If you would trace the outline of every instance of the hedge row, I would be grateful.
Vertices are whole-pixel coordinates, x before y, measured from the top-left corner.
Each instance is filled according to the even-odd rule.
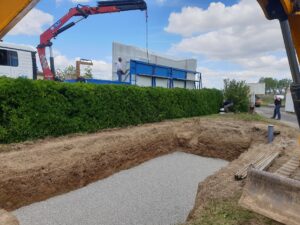
[[[74,84],[60,83],[48,81],[34,81],[23,79],[18,79],[0,78],[0,143],[6,143],[15,142],[51,136],[58,136],[72,133],[83,132],[94,132],[106,128],[122,127],[130,125],[135,125],[144,123],[161,121],[167,119],[190,117],[217,113],[222,100],[222,92],[208,89],[200,90],[168,89],[156,88],[144,88],[132,86],[99,85],[85,84]]]

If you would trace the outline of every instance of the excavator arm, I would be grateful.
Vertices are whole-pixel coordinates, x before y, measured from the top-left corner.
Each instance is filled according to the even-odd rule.
[[[275,19],[279,20],[283,36],[287,54],[293,80],[293,84],[291,86],[291,90],[293,98],[295,111],[297,115],[299,127],[300,125],[300,74],[299,70],[300,48],[300,0],[257,0],[262,8],[267,19],[271,20]]]
[[[284,171],[281,173],[277,172],[273,173],[250,168],[248,171],[247,181],[242,195],[239,201],[240,205],[248,209],[268,217],[284,224],[291,225],[296,225],[300,224],[300,181],[289,177],[299,167],[299,158],[296,156],[292,158],[283,166],[279,170]],[[300,48],[300,4],[300,0],[257,0],[261,6],[266,16],[269,20],[278,19],[280,23],[286,50],[293,80],[293,84],[291,86],[291,90],[299,125],[300,125],[300,75],[299,70]]]
[[[27,14],[39,1],[40,0],[1,0],[0,3],[0,39],[4,37],[5,34],[9,31]]]
[[[133,10],[140,10],[142,11],[147,10],[147,3],[143,0],[115,0],[113,1],[102,1],[98,2],[98,6],[94,7],[78,5],[78,6],[69,10],[70,11],[48,29],[44,33],[40,35],[40,43],[37,48],[39,56],[45,79],[50,80],[54,80],[55,76],[54,59],[52,51],[52,44],[51,40],[56,37],[63,32],[72,27],[77,23],[91,15],[110,13]],[[46,56],[46,47],[50,47],[50,67],[49,67]],[[72,17],[81,17],[77,21],[66,24]]]

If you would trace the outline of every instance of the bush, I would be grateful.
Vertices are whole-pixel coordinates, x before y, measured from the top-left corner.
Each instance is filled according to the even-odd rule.
[[[247,112],[249,108],[250,103],[249,98],[250,90],[248,86],[246,85],[245,81],[240,81],[225,79],[224,82],[224,98],[233,102],[234,104],[235,105],[230,108],[233,112]]]
[[[176,118],[190,117],[217,113],[222,100],[222,93],[217,90],[211,90],[207,89],[199,90],[170,89],[156,88],[145,88],[133,86],[98,85],[77,83],[75,84],[59,83],[50,81],[35,81],[23,79],[18,79],[0,78],[0,142],[4,143],[21,141],[49,136],[58,136],[72,133],[83,132],[94,132],[106,128],[121,127]]]

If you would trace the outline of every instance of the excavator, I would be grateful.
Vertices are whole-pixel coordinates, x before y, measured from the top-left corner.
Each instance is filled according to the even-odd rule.
[[[300,181],[287,176],[283,176],[277,173],[271,173],[257,170],[253,168],[248,171],[248,178],[241,198],[239,202],[240,205],[248,209],[263,215],[281,223],[289,225],[300,225]],[[280,24],[286,51],[293,81],[291,88],[295,111],[297,116],[298,122],[300,127],[300,74],[299,70],[300,48],[300,0],[257,0],[261,7],[267,19],[272,20],[278,20]],[[286,171],[295,168],[291,163],[285,169]],[[297,167],[299,166],[299,158],[296,158],[295,162]]]

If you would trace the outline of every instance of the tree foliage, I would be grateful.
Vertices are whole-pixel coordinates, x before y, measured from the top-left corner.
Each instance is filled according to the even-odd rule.
[[[84,69],[84,73],[83,77],[87,79],[92,79],[93,78],[92,69],[90,66],[88,66]]]
[[[288,89],[292,82],[292,80],[288,79],[283,79],[279,80],[269,77],[262,77],[261,79],[260,77],[259,83],[265,83],[266,85],[266,94],[278,94],[276,93],[282,94],[286,93]]]
[[[60,71],[60,76],[64,79],[76,79],[77,77],[76,72],[76,68],[72,65],[67,66],[65,69],[64,69]]]
[[[234,104],[233,108],[231,109],[235,112],[247,112],[249,108],[250,102],[249,98],[250,90],[248,86],[246,85],[245,81],[240,81],[225,79],[224,82],[224,96],[226,100],[231,100]]]

